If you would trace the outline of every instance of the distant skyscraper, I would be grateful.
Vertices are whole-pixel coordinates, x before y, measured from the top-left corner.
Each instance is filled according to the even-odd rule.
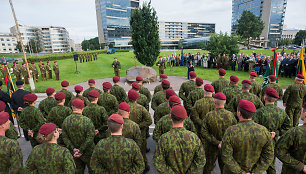
[[[115,47],[131,47],[127,45],[131,39],[130,34],[130,27],[129,20],[131,12],[134,8],[139,7],[139,0],[95,0],[96,6],[97,23],[98,27],[99,42],[102,43],[111,43],[109,42],[115,43]]]
[[[266,41],[261,44],[261,46],[267,47],[267,42],[270,41],[273,47],[274,46],[278,43],[276,42],[281,39],[282,32],[283,28],[285,13],[287,4],[287,0],[233,0],[232,5],[232,33],[235,33],[238,23],[243,11],[245,10],[253,12],[256,16],[260,16],[264,23],[265,23],[265,27],[260,37],[262,37],[260,39],[264,41]]]

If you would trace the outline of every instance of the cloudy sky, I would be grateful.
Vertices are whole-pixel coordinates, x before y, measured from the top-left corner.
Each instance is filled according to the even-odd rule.
[[[72,39],[79,43],[84,39],[88,39],[97,36],[97,28],[95,4],[95,0],[13,0],[14,5],[19,24],[33,26],[48,26],[52,25],[65,27],[69,32]],[[216,31],[230,32],[231,26],[231,10],[232,0],[152,0],[152,6],[156,9],[159,19],[159,20],[170,21],[201,22],[216,23]],[[306,0],[288,0],[287,9],[285,17],[285,25],[289,28],[306,29],[306,21],[304,12],[306,5]],[[14,25],[15,25],[8,0],[0,0],[0,32],[9,32],[9,28]],[[139,0],[142,2],[146,0]]]

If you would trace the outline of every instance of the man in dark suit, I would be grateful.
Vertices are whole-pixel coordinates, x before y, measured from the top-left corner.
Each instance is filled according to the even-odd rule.
[[[11,103],[11,99],[10,97],[6,92],[2,91],[2,87],[3,83],[4,82],[0,81],[0,100],[4,102],[6,105],[5,112],[9,113],[9,119],[14,125],[14,121],[12,115],[11,110],[8,104]]]

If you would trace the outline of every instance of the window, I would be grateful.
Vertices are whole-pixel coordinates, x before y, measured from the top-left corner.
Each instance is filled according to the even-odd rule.
[[[1,37],[1,41],[4,41],[3,37],[2,39]]]
[[[10,39],[8,38],[5,40],[10,41]]]
[[[11,46],[11,44],[8,44],[8,46]]]
[[[5,43],[2,43],[2,46],[5,46]]]

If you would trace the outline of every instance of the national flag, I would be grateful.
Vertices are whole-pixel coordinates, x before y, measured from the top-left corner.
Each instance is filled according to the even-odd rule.
[[[270,65],[268,62],[267,66],[264,76],[262,88],[267,85],[269,84],[269,76],[271,75],[270,72]]]
[[[305,78],[306,76],[305,65],[304,61],[303,52],[303,47],[302,50],[301,50],[299,59],[297,67],[297,74],[302,74]],[[304,79],[304,84],[306,84],[306,79]]]
[[[272,73],[271,74],[276,76],[277,78],[277,82],[275,83],[278,83],[278,77],[279,79],[278,73],[278,69],[279,65],[278,67],[278,62],[277,51],[276,53],[277,48],[276,48],[272,51],[274,52],[273,57],[272,68],[271,66]]]

